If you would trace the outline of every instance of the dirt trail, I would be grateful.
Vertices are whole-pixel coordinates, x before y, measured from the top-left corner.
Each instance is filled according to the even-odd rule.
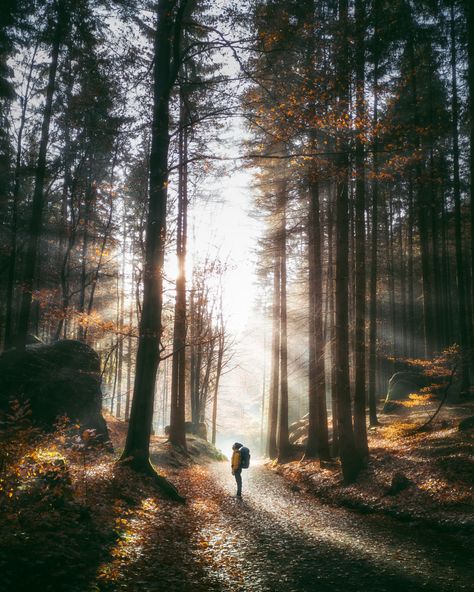
[[[195,468],[180,473],[175,478],[188,497],[188,505],[177,508],[167,502],[160,503],[159,520],[147,523],[140,541],[134,541],[141,553],[133,565],[122,563],[120,569],[121,575],[111,589],[193,592],[223,591],[234,592],[363,592],[391,592],[427,590],[435,592],[471,590],[474,573],[469,540],[452,535],[446,535],[383,517],[365,516],[346,510],[323,505],[310,495],[293,491],[286,481],[261,465],[255,464],[244,475],[244,493],[242,501],[234,497],[234,483],[227,463],[216,463],[206,468]]]

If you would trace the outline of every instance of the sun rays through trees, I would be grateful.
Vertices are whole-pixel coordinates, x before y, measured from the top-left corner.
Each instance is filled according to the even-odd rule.
[[[153,433],[166,433],[172,445],[185,452],[190,431],[225,446],[233,439],[244,439],[281,464],[297,455],[310,462],[339,460],[345,482],[353,482],[369,461],[368,429],[378,426],[382,400],[393,374],[413,371],[413,360],[436,360],[454,347],[460,356],[449,389],[462,402],[472,394],[474,281],[473,200],[473,11],[468,1],[302,0],[247,0],[240,5],[193,0],[160,0],[155,3],[51,0],[40,3],[11,0],[3,11],[0,34],[0,273],[1,281],[0,336],[3,350],[30,350],[34,341],[79,340],[100,353],[103,406],[128,425],[128,437],[120,458],[137,469],[155,475],[148,450]]]

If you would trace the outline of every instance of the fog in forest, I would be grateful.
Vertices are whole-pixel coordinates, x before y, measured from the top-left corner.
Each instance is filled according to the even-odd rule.
[[[196,592],[362,592],[452,592],[472,585],[474,364],[474,2],[468,0],[3,0],[0,10],[0,573],[8,591],[109,592],[120,590]]]

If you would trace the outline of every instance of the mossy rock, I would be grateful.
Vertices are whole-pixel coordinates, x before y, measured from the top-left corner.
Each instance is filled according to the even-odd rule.
[[[17,400],[21,403],[29,402],[32,413],[32,418],[35,423],[47,429],[51,429],[59,416],[66,416],[73,421],[78,422],[85,428],[94,429],[104,440],[108,440],[108,430],[101,412],[102,402],[100,362],[98,354],[86,344],[75,340],[62,340],[49,345],[39,344],[27,346],[25,350],[11,349],[0,355],[0,411],[8,411],[11,400]]]

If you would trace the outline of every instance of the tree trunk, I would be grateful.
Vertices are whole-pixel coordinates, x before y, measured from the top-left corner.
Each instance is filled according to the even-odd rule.
[[[35,175],[35,182],[31,212],[31,218],[28,230],[28,239],[26,251],[20,312],[18,321],[17,340],[17,346],[22,350],[26,345],[31,310],[32,296],[35,277],[37,258],[39,250],[43,224],[44,196],[44,186],[46,175],[46,160],[55,87],[59,55],[63,34],[65,17],[63,4],[60,0],[57,5],[57,20],[53,38],[48,80],[41,132],[38,157]]]
[[[433,340],[433,320],[432,297],[432,285],[430,263],[429,238],[428,233],[428,206],[426,196],[426,191],[425,182],[423,178],[423,170],[421,162],[418,158],[415,165],[415,177],[417,186],[416,205],[417,222],[419,234],[420,242],[422,277],[424,345],[424,354],[426,358],[432,356]],[[422,143],[417,134],[419,123],[417,81],[416,64],[413,38],[409,42],[409,51],[412,74],[412,80],[413,130],[414,148],[422,154]]]
[[[131,287],[131,295],[129,307],[128,323],[127,352],[127,375],[126,390],[125,413],[125,420],[129,421],[131,403],[132,375],[133,356],[132,355],[132,337],[133,315],[133,299],[135,279],[135,270],[132,268]],[[133,262],[135,253],[134,242],[132,237],[131,244],[131,261]]]
[[[469,386],[469,366],[466,351],[468,340],[467,334],[468,326],[466,310],[466,290],[464,272],[462,227],[461,210],[460,172],[459,163],[459,133],[458,129],[459,119],[459,113],[456,65],[457,61],[454,4],[452,0],[450,10],[451,21],[450,25],[451,39],[451,71],[452,91],[451,100],[452,122],[453,160],[453,190],[455,217],[455,243],[458,310],[459,337],[462,360],[460,372],[461,378],[461,393],[467,393]]]
[[[280,396],[279,407],[278,440],[277,445],[279,463],[287,459],[289,451],[289,437],[288,422],[289,418],[288,393],[288,350],[287,327],[287,259],[286,214],[287,192],[286,182],[283,182],[278,194],[279,204],[278,213],[280,217],[279,241],[280,253],[280,324],[281,328],[280,347]]]
[[[317,181],[313,181],[310,186],[310,198],[308,222],[309,296],[309,415],[308,438],[304,457],[313,458],[318,455],[320,459],[328,460],[330,456],[329,449],[326,400],[326,393],[324,357],[322,301],[321,223],[320,219],[319,188]]]
[[[216,373],[213,397],[211,433],[211,441],[214,446],[216,443],[217,421],[217,408],[220,377],[222,372],[225,346],[225,339],[223,315],[222,304],[222,299],[221,297],[220,326],[220,333],[218,341],[218,355],[216,369]]]
[[[125,448],[121,458],[138,471],[152,474],[166,493],[176,499],[182,499],[174,487],[165,479],[157,475],[150,462],[149,451],[153,414],[156,378],[160,353],[163,267],[166,230],[166,212],[168,179],[169,113],[170,94],[178,71],[173,59],[173,50],[175,55],[179,54],[180,28],[186,2],[180,4],[175,15],[172,0],[159,0],[157,8],[157,26],[155,34],[154,55],[154,88],[152,138],[150,161],[149,202],[146,225],[145,256],[143,279],[143,300],[140,323],[133,399]]]
[[[467,44],[468,66],[469,111],[469,126],[470,148],[469,166],[470,176],[470,224],[471,232],[470,243],[471,265],[471,307],[474,311],[474,7],[471,0],[464,0],[466,21],[467,21]],[[472,332],[472,326],[468,329]]]
[[[449,344],[453,342],[453,329],[451,320],[453,316],[451,293],[451,270],[449,249],[450,243],[447,235],[448,227],[446,212],[446,189],[443,182],[440,192],[441,194],[441,223],[442,245],[442,267],[443,273],[442,277],[443,293],[443,332],[445,343]]]
[[[12,199],[12,213],[11,232],[10,255],[8,267],[6,298],[4,348],[7,349],[14,345],[13,339],[14,333],[14,295],[16,275],[17,244],[18,238],[18,212],[22,158],[22,151],[23,133],[26,119],[28,103],[33,71],[38,47],[36,44],[28,73],[25,92],[21,105],[21,113],[16,146],[15,172],[14,173]]]
[[[337,456],[339,449],[339,426],[337,408],[336,368],[336,361],[335,328],[336,324],[335,311],[335,293],[334,270],[334,258],[333,254],[334,248],[334,222],[332,212],[334,204],[332,199],[328,209],[327,225],[328,227],[328,291],[327,296],[329,299],[329,326],[330,330],[329,339],[329,348],[331,363],[330,384],[331,382],[331,403],[332,425],[332,442],[331,451],[333,456]]]
[[[280,324],[281,320],[280,313],[280,302],[281,298],[280,285],[280,277],[281,273],[280,260],[280,255],[277,248],[275,250],[273,276],[273,296],[272,319],[273,323],[272,332],[272,352],[271,377],[268,422],[268,456],[273,459],[277,457],[277,430],[278,408],[278,395],[280,380]]]
[[[413,231],[415,218],[413,200],[413,182],[411,177],[408,182],[408,265],[408,316],[409,338],[409,356],[414,359],[418,352],[415,347],[415,336],[416,332],[415,321],[415,301],[414,278],[414,264]]]
[[[356,183],[355,214],[355,238],[356,244],[355,267],[355,367],[354,416],[354,433],[356,445],[363,458],[368,457],[368,448],[366,418],[366,349],[365,332],[366,280],[365,245],[365,157],[362,139],[357,135],[355,150]],[[355,70],[356,82],[356,114],[361,126],[365,125],[366,112],[365,107],[365,12],[362,0],[356,0],[355,8],[356,28]]]
[[[379,198],[379,183],[378,176],[379,172],[378,153],[378,134],[377,127],[378,123],[379,73],[379,33],[381,0],[374,0],[374,60],[373,103],[373,125],[376,130],[372,148],[373,162],[373,179],[372,183],[371,248],[370,287],[369,328],[369,361],[368,384],[369,422],[371,427],[378,425],[376,393],[377,347],[377,288],[378,266],[378,220]]]
[[[176,280],[176,292],[174,324],[172,370],[171,399],[170,427],[169,440],[172,444],[186,448],[185,419],[185,381],[186,359],[186,258],[187,228],[187,208],[188,204],[187,189],[187,119],[185,103],[185,98],[181,91],[180,96],[180,110],[179,159],[178,213],[176,254],[178,262],[178,276]]]
[[[119,341],[118,346],[118,380],[117,387],[118,391],[117,406],[117,410],[116,414],[119,419],[122,415],[122,384],[124,344],[124,336],[123,332],[124,328],[124,317],[125,295],[125,272],[126,260],[125,256],[126,250],[126,232],[127,232],[125,216],[124,215],[122,233],[122,251],[121,274],[119,301],[118,336]]]
[[[89,225],[92,207],[94,189],[92,185],[92,180],[89,174],[88,185],[86,189],[84,209],[84,214],[82,220],[83,236],[82,240],[81,255],[80,289],[79,294],[78,312],[82,315],[86,312],[85,302],[86,298],[87,282],[87,269],[89,246]],[[87,321],[83,316],[82,318],[78,328],[77,339],[81,340],[85,340],[87,331]],[[91,163],[89,161],[89,167],[91,167]]]
[[[335,336],[336,344],[336,382],[339,430],[339,449],[344,480],[348,484],[356,479],[361,467],[361,456],[356,448],[352,423],[349,374],[349,347],[348,304],[349,264],[349,240],[348,160],[348,147],[346,139],[341,136],[338,140],[338,168],[336,218],[336,328]],[[348,96],[349,87],[348,8],[348,0],[339,0],[339,15],[340,31],[337,63],[339,116],[344,117],[348,112],[349,105]]]
[[[132,329],[133,309],[130,303],[129,318],[129,324],[127,342],[127,369],[126,388],[125,411],[125,420],[128,421],[130,416],[131,396],[131,383],[132,367]],[[133,279],[132,281],[132,287],[133,285]]]
[[[388,195],[388,215],[384,216],[386,223],[386,233],[385,231],[386,243],[387,275],[389,290],[389,295],[391,327],[391,333],[392,347],[391,356],[393,360],[392,364],[391,373],[395,372],[397,368],[397,359],[399,352],[396,330],[398,325],[397,318],[395,287],[395,261],[394,254],[395,253],[393,223],[394,218],[393,197],[393,192],[389,188]]]
[[[404,240],[403,231],[402,208],[401,202],[399,203],[398,210],[398,240],[400,279],[400,287],[401,309],[400,315],[401,319],[401,346],[400,351],[402,356],[405,357],[408,355],[407,311],[406,292],[406,274]]]

